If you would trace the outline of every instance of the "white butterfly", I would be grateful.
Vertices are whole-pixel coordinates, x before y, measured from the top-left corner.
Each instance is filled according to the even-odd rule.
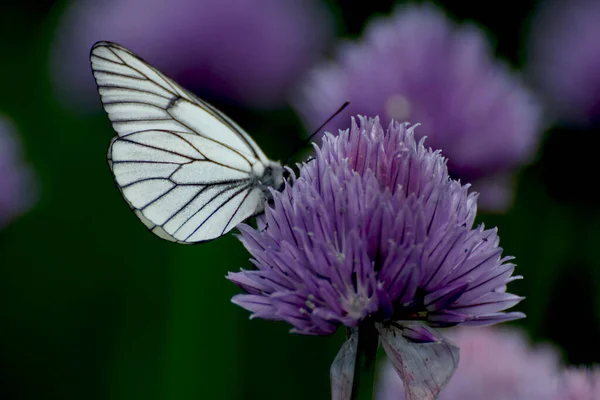
[[[283,183],[283,168],[279,163],[269,160],[247,133],[221,112],[187,91],[127,49],[115,43],[98,42],[91,49],[91,64],[103,105],[117,135],[111,142],[108,153],[108,161],[117,184],[126,200],[135,213],[150,230],[161,238],[182,243],[195,243],[214,239],[227,233],[244,220],[262,211],[269,196],[268,187],[279,188]]]

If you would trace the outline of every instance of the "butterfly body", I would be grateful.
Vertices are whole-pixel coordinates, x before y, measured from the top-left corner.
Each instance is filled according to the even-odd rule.
[[[221,112],[184,89],[124,47],[110,42],[98,42],[92,48],[90,60],[103,105],[117,134],[110,144],[107,158],[117,185],[133,211],[152,232],[164,239],[184,243],[195,243],[214,239],[223,235],[251,216],[261,212],[270,196],[269,187],[280,188],[283,183],[283,168],[279,163],[269,160],[247,133]]]

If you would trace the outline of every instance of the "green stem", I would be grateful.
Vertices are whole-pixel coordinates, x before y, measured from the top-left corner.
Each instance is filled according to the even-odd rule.
[[[352,390],[351,400],[363,400],[372,399],[374,383],[376,360],[376,356],[379,343],[379,334],[375,327],[374,322],[370,319],[366,319],[360,323],[358,330],[358,340],[357,351]]]

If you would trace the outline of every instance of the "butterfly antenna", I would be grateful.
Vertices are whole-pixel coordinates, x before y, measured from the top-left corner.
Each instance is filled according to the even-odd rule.
[[[347,101],[334,113],[323,123],[306,139],[302,143],[286,160],[283,165],[287,165],[288,163],[295,154],[307,146],[311,139],[321,131],[325,126],[345,109],[351,102]]]

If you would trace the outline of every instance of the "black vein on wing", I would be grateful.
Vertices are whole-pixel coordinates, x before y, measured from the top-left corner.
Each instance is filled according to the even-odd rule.
[[[131,80],[150,83],[157,87],[161,88],[164,91],[175,95],[172,91],[162,85],[158,82],[154,80],[150,79],[144,74],[136,69],[127,65],[125,65],[135,72],[136,72],[143,76],[134,76],[121,73],[113,71],[94,69],[94,75],[96,79],[106,79],[111,77],[109,76],[116,76],[124,78],[125,82],[122,82],[125,84],[129,79]],[[102,87],[106,84],[102,83],[99,83],[98,86]],[[132,81],[130,84],[135,88],[135,84]],[[105,73],[105,76],[101,75]],[[113,64],[120,65],[115,63]]]
[[[163,111],[167,111],[164,108],[159,105],[151,103],[141,101],[133,100],[112,100],[104,102],[105,107],[107,105],[132,105],[137,106],[157,108]]]
[[[168,103],[165,111],[169,112],[168,111],[169,109],[174,106],[175,103],[181,99],[184,99],[180,96],[175,96],[171,98]]]
[[[207,136],[192,127],[177,119],[169,112],[169,109],[173,107],[176,102],[180,100],[185,101],[192,105],[199,105],[190,102],[182,97],[174,102],[172,106],[165,111],[173,118],[173,120],[177,122],[181,125],[205,139],[224,147],[233,152],[234,152],[244,159],[252,166],[252,162],[248,159],[247,155],[240,151],[228,145],[213,138]],[[252,147],[249,148],[255,155],[254,159],[260,160],[260,159]]]
[[[148,81],[174,95],[174,97],[169,99],[173,104],[180,98],[198,106],[204,111],[210,114],[220,122],[234,132],[246,145],[253,154],[256,159],[261,160],[252,142],[247,138],[245,133],[236,126],[231,119],[209,104],[203,101],[180,86],[172,80],[153,67],[142,58],[136,55],[124,48],[113,44],[101,43],[94,48],[105,47],[123,63],[120,64],[115,61],[101,57],[108,62],[118,65],[122,68],[124,66],[136,72],[145,77],[145,79],[138,78],[112,72],[102,71],[102,72],[116,75],[120,75],[128,78]],[[147,68],[159,76],[169,87],[166,87],[161,83],[149,78],[145,72],[131,65],[120,56],[116,50],[121,51],[136,59]],[[203,137],[236,152],[241,156],[245,158],[244,154],[224,144],[206,136],[175,119],[177,122]],[[100,57],[94,54],[92,49],[92,56]],[[107,85],[99,85],[99,87],[107,87]],[[166,107],[167,114],[170,107]]]
[[[231,217],[230,217],[221,233],[222,236],[228,229],[227,229],[229,225],[239,211],[240,208],[244,203],[250,194],[252,193],[253,189],[247,191],[247,192],[240,203],[239,203]]]
[[[211,185],[207,185],[199,190],[199,192],[197,193],[187,202],[178,210],[174,213],[159,226],[164,229],[164,225],[165,225],[170,221],[177,215],[184,210],[193,202],[205,191],[211,187],[213,186]],[[178,226],[180,227],[173,233],[174,235],[183,225],[190,219],[188,219]],[[205,205],[207,204],[215,198],[211,198]],[[235,187],[235,185],[230,185],[229,188]]]
[[[149,69],[156,73],[168,83],[168,79],[164,79],[165,77],[147,63],[137,56],[122,48],[111,45],[101,44],[96,47],[105,47],[122,62],[121,64],[111,60],[107,61],[118,66],[121,68],[126,67],[136,72],[145,78],[133,77],[113,72],[109,72],[103,71],[106,73],[118,76],[120,75],[126,77],[124,78],[136,79],[140,81],[147,81],[160,88],[174,95],[177,95],[176,91],[174,92],[172,86],[166,87],[161,83],[149,78],[146,73],[131,65],[122,58],[115,50],[123,51],[133,57],[137,59]],[[99,88],[105,86],[104,84],[98,84]],[[137,90],[134,87],[130,89]],[[92,53],[92,57],[96,55]]]
[[[136,107],[145,108],[151,108],[158,109],[162,111],[166,110],[159,104],[148,102],[137,101],[131,100],[112,100],[104,102],[104,106],[126,106],[128,105]],[[144,118],[139,120],[141,121],[151,120],[152,119]],[[111,110],[111,112],[115,112],[119,110]],[[139,130],[135,132],[140,132]]]
[[[170,189],[166,192],[161,195],[150,203],[147,204],[140,208],[139,207],[139,211],[143,213],[144,210],[151,205],[162,198],[175,189],[180,187],[176,185]],[[189,202],[178,210],[172,215],[168,218],[170,219],[176,214],[186,207],[189,203]],[[203,188],[198,188],[199,192],[205,191],[206,187],[201,187]],[[197,196],[197,193],[196,195],[193,196]]]
[[[198,105],[206,111],[210,113],[218,119],[222,123],[237,134],[244,142],[247,146],[252,152],[255,157],[260,160],[260,157],[255,148],[252,142],[250,142],[246,136],[246,134],[237,127],[230,118],[225,115],[211,105],[198,98],[194,96],[195,100],[197,100]]]
[[[184,221],[180,224],[178,228],[172,233],[174,235],[188,222],[193,218],[207,206],[220,196],[226,192],[241,186],[238,185],[229,185],[218,192],[207,201],[203,205]],[[192,204],[191,203],[199,194],[193,198],[188,204]],[[199,225],[192,234],[193,235],[201,225]],[[251,185],[245,185],[241,188],[246,188]],[[182,212],[180,211],[186,208],[182,207],[178,212]],[[202,224],[206,222],[206,218],[202,223]],[[184,239],[187,240],[191,235]],[[209,219],[212,214],[207,217]],[[221,208],[218,206],[217,210]]]
[[[126,49],[121,47],[103,45],[108,49],[128,67],[142,75],[149,81],[174,95],[179,95],[177,88],[173,86],[171,82],[172,80],[161,73],[140,57],[132,53]],[[169,87],[166,87],[160,82],[150,79],[146,73],[131,65],[120,56],[115,50],[120,50],[136,59],[141,63],[147,68],[158,75]],[[116,64],[118,63],[112,62]]]
[[[132,83],[132,88],[124,87],[132,92],[141,91],[170,100],[166,107],[154,103],[131,100],[124,100],[104,101],[104,105],[118,104],[125,105],[136,105],[152,107],[164,112],[172,118],[152,118],[144,117],[127,119],[115,118],[110,115],[114,110],[109,111],[109,117],[111,122],[121,124],[129,123],[158,122],[162,122],[173,121],[186,128],[191,132],[195,133],[205,139],[224,147],[240,156],[251,166],[253,164],[246,154],[224,143],[207,136],[201,132],[186,124],[173,116],[169,111],[179,100],[184,101],[194,106],[199,107],[201,111],[209,113],[220,122],[236,133],[237,136],[242,139],[252,153],[258,158],[255,150],[244,136],[240,132],[237,128],[219,114],[212,112],[212,108],[206,108],[207,104],[196,98],[198,102],[194,103],[167,88],[155,81],[150,79],[141,71],[126,64],[127,67],[140,74],[145,76],[144,79],[127,75],[106,71],[99,71],[106,73],[133,79],[140,81],[147,81],[173,94],[171,98],[150,91],[136,89]],[[99,84],[99,87],[110,87],[103,84]],[[100,94],[104,98],[107,94]],[[142,132],[139,130],[131,133]]]
[[[111,117],[111,122],[114,123],[127,123],[142,122],[146,122],[173,121],[173,119],[169,118],[145,118],[139,119],[135,118],[131,119],[112,119]],[[134,131],[136,132],[131,132],[133,133],[137,133],[140,131]]]
[[[217,212],[226,204],[234,198],[245,190],[249,190],[248,189],[253,186],[247,185],[237,191],[232,195],[224,201],[214,210],[196,227],[192,233],[185,238],[185,242],[192,236]],[[204,207],[215,199],[217,197],[213,197],[210,201],[205,204],[202,208],[194,213],[194,217]],[[219,196],[232,188],[232,187],[220,192]]]
[[[120,160],[116,161],[113,161],[114,164],[137,164],[135,163],[144,164],[146,163],[151,164],[164,164],[183,165],[188,164],[194,161],[190,161],[185,163],[181,163],[169,161],[156,161],[148,160],[150,161],[140,160]],[[112,159],[108,157],[108,160],[112,161]]]
[[[124,142],[148,148],[170,154],[185,158],[191,161],[204,161],[201,159],[196,159],[178,152],[172,150],[166,149],[148,144],[144,143],[137,142],[133,140],[124,138],[125,137],[122,137],[117,140]],[[115,143],[117,142],[116,140]]]
[[[171,100],[172,98],[171,96],[167,97],[162,94],[146,90],[123,86],[110,84],[101,84],[103,85],[98,85],[100,89],[115,89],[137,93],[145,93],[159,97],[167,100]],[[105,93],[99,93],[102,97],[110,95]],[[107,104],[104,101],[103,104]]]
[[[140,81],[147,81],[152,82],[154,81],[150,81],[147,77],[143,76],[130,75],[120,72],[111,71],[99,69],[94,69],[94,74],[102,74],[118,76],[129,79],[132,79]],[[134,72],[138,72],[136,70],[126,65],[126,67],[127,67]]]
[[[121,65],[126,66],[126,64],[120,63],[118,63],[115,61],[97,54],[92,53],[91,56],[107,62],[114,63]],[[97,46],[100,47],[107,47],[105,46]]]
[[[245,183],[250,181],[249,179],[229,180],[213,182],[203,183],[177,183],[173,181],[168,177],[145,177],[128,183],[124,185],[120,185],[122,189],[125,189],[139,183],[150,181],[159,180],[164,180],[174,184],[177,187],[202,186],[210,187],[213,186],[225,185]]]
[[[171,150],[159,147],[144,143],[137,142],[131,139],[125,138],[130,135],[137,134],[144,131],[139,131],[119,138],[115,143],[118,141],[121,141],[144,147],[178,156],[189,160],[192,162],[209,162],[223,167],[232,170],[240,172],[246,174],[250,175],[248,171],[244,170],[217,162],[213,160],[209,159],[202,153],[193,146],[186,140],[177,135],[173,135],[180,138],[190,145],[201,155],[206,158],[202,159],[194,158],[190,156]],[[167,130],[160,130],[171,134],[173,133]],[[178,163],[184,165],[190,162],[186,162],[184,163]],[[157,131],[155,130],[146,130],[149,131]]]

